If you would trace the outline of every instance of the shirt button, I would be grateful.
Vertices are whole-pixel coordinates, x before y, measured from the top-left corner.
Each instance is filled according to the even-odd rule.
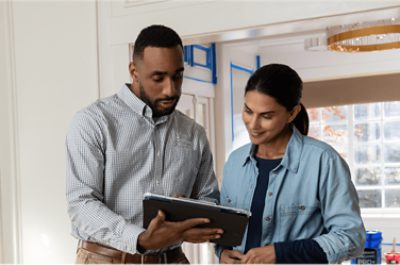
[[[268,217],[265,217],[265,221],[270,222],[272,218],[270,216],[266,216]]]
[[[270,197],[274,194],[272,192],[268,192],[268,196]]]
[[[299,208],[301,211],[305,210],[305,206],[304,205],[300,205]]]
[[[160,152],[157,152],[157,156],[159,157],[160,156]]]

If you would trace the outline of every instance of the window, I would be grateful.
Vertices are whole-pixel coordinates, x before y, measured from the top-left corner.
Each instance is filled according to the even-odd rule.
[[[396,208],[400,209],[400,101],[388,102],[335,106],[308,109],[310,120],[310,129],[309,136],[319,139],[328,143],[334,147],[344,158],[349,164],[352,173],[352,177],[360,198],[360,204],[361,208]]]

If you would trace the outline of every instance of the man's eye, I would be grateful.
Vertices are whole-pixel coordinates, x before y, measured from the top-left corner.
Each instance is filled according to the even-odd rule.
[[[272,117],[271,115],[263,115],[262,117],[265,119],[269,120],[273,118]]]
[[[154,75],[152,79],[154,80],[152,81],[159,82],[163,81],[163,76],[156,75],[155,77]]]

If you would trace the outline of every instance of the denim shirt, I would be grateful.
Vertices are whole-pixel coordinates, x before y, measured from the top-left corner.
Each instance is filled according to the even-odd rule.
[[[350,171],[347,164],[334,149],[325,143],[309,137],[301,135],[297,129],[293,127],[293,132],[280,165],[270,172],[268,188],[263,216],[261,245],[265,246],[277,242],[284,242],[305,239],[313,239],[319,244],[326,254],[329,263],[337,263],[360,255],[363,249],[365,240],[365,229],[361,218],[357,193],[351,180]],[[225,165],[221,193],[221,204],[227,206],[250,210],[258,174],[258,168],[254,157],[255,145],[248,144],[232,152]],[[247,234],[247,229],[240,245],[232,249],[244,252]],[[217,245],[217,255],[221,253],[221,247]]]

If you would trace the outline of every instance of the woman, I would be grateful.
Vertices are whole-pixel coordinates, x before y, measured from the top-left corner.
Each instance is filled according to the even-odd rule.
[[[302,81],[296,72],[288,66],[279,64],[270,64],[258,69],[250,78],[245,89],[245,100],[243,112],[243,119],[252,142],[236,150],[231,154],[224,168],[224,175],[221,192],[221,204],[251,210],[252,214],[244,237],[240,246],[230,249],[217,245],[217,251],[221,263],[334,263],[360,255],[363,249],[365,238],[365,230],[360,214],[357,193],[352,183],[349,169],[346,163],[334,149],[327,144],[306,136],[308,131],[308,117],[305,108],[301,103]]]

